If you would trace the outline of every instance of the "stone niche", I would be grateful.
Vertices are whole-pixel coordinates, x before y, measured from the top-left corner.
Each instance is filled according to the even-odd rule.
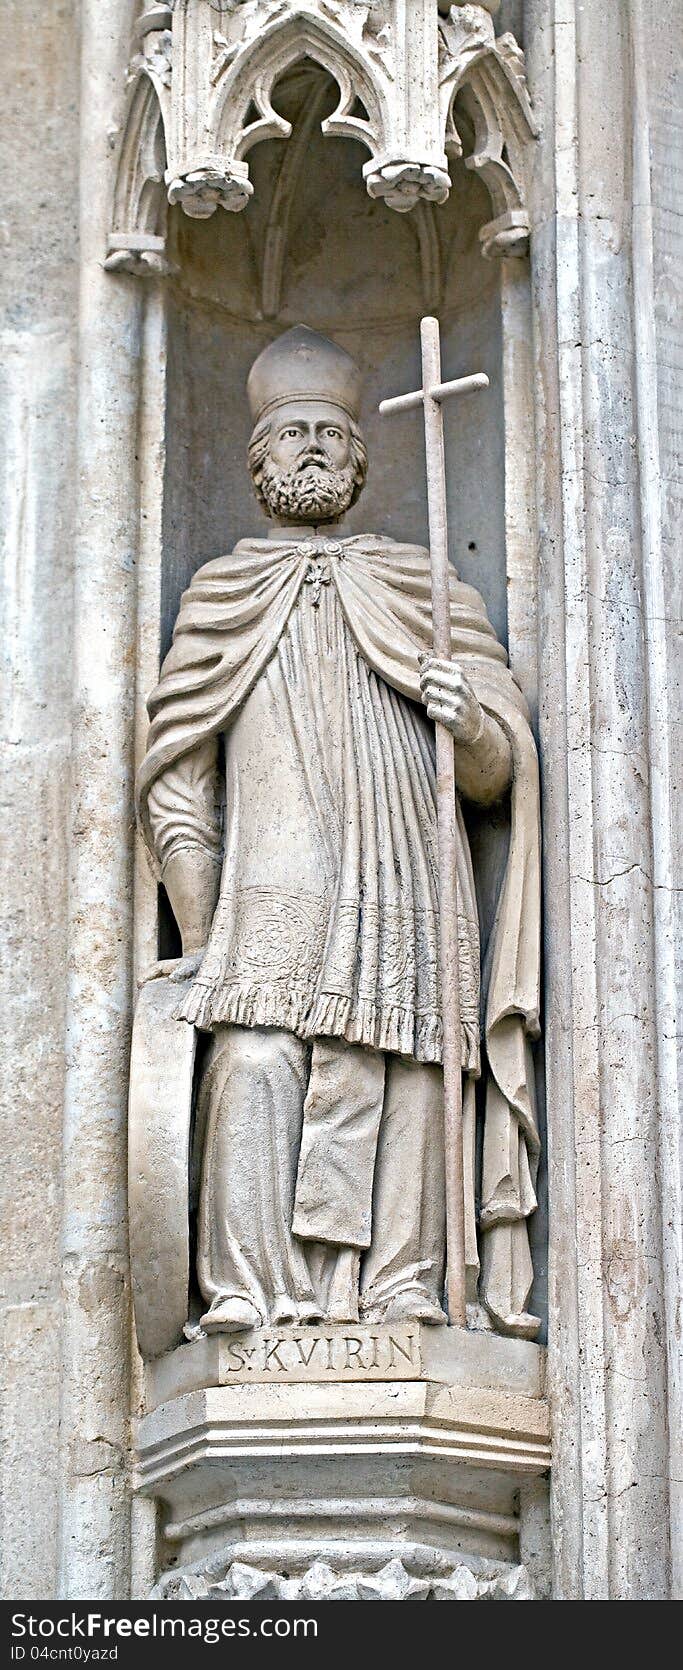
[[[263,142],[250,155],[254,194],[245,211],[194,221],[179,210],[171,211],[168,244],[170,264],[166,500],[164,514],[163,650],[167,647],[180,595],[196,565],[244,534],[268,530],[252,496],[244,461],[250,425],[243,394],[249,367],[267,340],[299,321],[334,337],[356,358],[364,374],[363,426],[370,458],[369,480],[348,528],[383,530],[397,538],[427,542],[427,512],[419,414],[380,418],[377,404],[388,393],[420,386],[418,318],[430,310],[441,317],[443,361],[449,376],[482,369],[492,380],[486,395],[459,402],[447,417],[452,558],[462,576],[482,587],[497,633],[506,637],[504,442],[499,264],[482,256],[477,232],[491,214],[486,186],[456,164],[449,200],[440,206],[421,204],[404,216],[368,196],[361,180],[365,149],[351,140],[322,137],[319,123],[339,99],[332,79],[305,60],[277,87],[277,106],[294,124],[290,140]]]
[[[443,203],[420,202],[406,215],[369,196],[362,179],[366,150],[352,138],[322,137],[320,124],[338,105],[338,89],[327,71],[306,56],[289,69],[273,92],[274,107],[293,125],[290,139],[266,139],[249,154],[253,194],[242,212],[191,219],[179,204],[169,210],[164,273],[147,286],[144,383],[143,529],[139,667],[139,747],[145,741],[142,705],[168,647],[182,592],[200,564],[267,526],[250,490],[246,459],[249,423],[244,394],[249,367],[266,342],[300,321],[330,336],[351,352],[364,372],[363,424],[370,458],[369,481],[349,527],[427,544],[427,511],[420,414],[380,418],[380,399],[419,386],[419,319],[432,312],[441,322],[444,376],[486,371],[490,389],[452,404],[445,417],[451,557],[462,578],[478,586],[535,713],[535,579],[531,542],[529,304],[527,258],[486,259],[479,233],[491,217],[491,197],[478,172],[452,160],[450,195]],[[146,1365],[140,1377],[136,1436],[138,1489],[160,1503],[157,1593],[372,1598],[529,1598],[546,1593],[548,1432],[543,1345],[497,1337],[475,1309],[470,1329],[284,1329],[281,1335],[193,1338]],[[177,932],[167,901],[138,858],[136,961],[177,954]],[[545,1316],[543,1204],[531,1231],[536,1277],[531,1306]],[[486,830],[470,826],[472,842],[485,845],[483,872],[494,880],[505,853],[489,814]],[[190,1155],[190,1269],[196,1189],[196,1155]],[[476,137],[465,108],[460,123],[466,154]],[[200,1314],[191,1278],[189,1319]],[[490,904],[480,899],[482,922],[490,926]]]

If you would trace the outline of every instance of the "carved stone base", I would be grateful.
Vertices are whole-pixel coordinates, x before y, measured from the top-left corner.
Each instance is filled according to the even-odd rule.
[[[537,1509],[550,1459],[548,1417],[543,1391],[544,1352],[531,1343],[459,1329],[432,1329],[415,1324],[399,1328],[332,1326],[202,1338],[147,1366],[148,1409],[137,1431],[138,1487],[164,1503],[165,1570],[154,1593],[180,1598],[205,1594],[297,1598],[532,1598],[538,1577],[520,1571],[520,1562],[543,1564],[538,1531],[525,1536],[524,1503],[530,1491]]]

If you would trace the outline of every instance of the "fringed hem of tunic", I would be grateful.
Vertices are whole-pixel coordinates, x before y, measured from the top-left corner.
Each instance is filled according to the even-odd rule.
[[[380,1005],[369,999],[355,999],[336,993],[322,993],[312,1000],[309,993],[274,986],[204,985],[198,979],[178,1005],[175,1017],[193,1023],[199,1030],[208,1031],[221,1024],[282,1028],[306,1040],[321,1036],[343,1037],[345,1041],[439,1065],[442,1061],[443,1031],[441,1016],[432,1013],[420,1015],[413,1010],[389,1004]],[[476,1021],[461,1017],[463,1071],[478,1076],[480,1069],[479,1027]]]

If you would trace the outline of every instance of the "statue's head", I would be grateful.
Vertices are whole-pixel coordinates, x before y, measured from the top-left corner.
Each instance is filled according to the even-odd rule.
[[[287,331],[262,351],[251,370],[246,387],[254,425],[247,454],[254,488],[267,514],[287,523],[322,523],[340,518],[359,496],[367,476],[367,454],[358,423],[361,378],[359,370],[349,355],[335,343],[302,325]]]

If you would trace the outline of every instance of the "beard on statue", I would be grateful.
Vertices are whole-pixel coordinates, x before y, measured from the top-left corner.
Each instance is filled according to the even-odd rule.
[[[330,407],[322,414],[307,410],[293,401],[291,406],[257,425],[249,444],[248,459],[254,490],[268,516],[279,521],[320,523],[339,520],[358,499],[366,478],[367,456],[360,429],[341,410]],[[314,432],[321,428],[329,431],[326,446]]]
[[[271,515],[294,520],[319,522],[338,518],[349,508],[353,495],[355,480],[355,469],[334,470],[328,460],[308,460],[291,470],[279,470],[268,456],[264,463],[261,482],[262,495]]]

